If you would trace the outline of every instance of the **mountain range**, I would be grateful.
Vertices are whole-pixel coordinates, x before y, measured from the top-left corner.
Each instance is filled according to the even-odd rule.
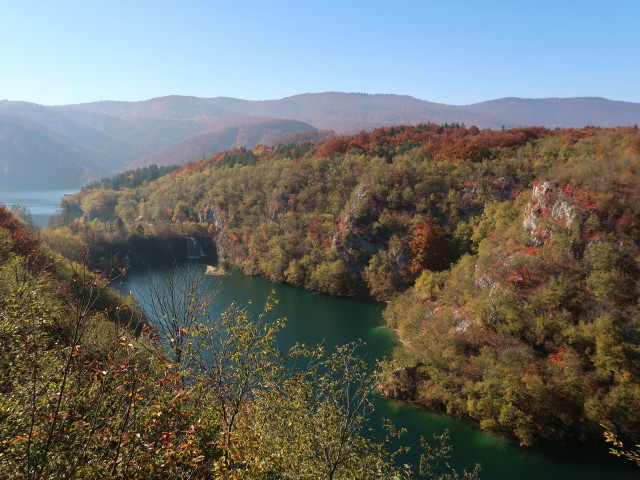
[[[483,128],[527,126],[565,127],[634,125],[640,123],[640,103],[615,101],[593,97],[532,99],[505,98],[461,106],[439,104],[401,95],[328,92],[302,94],[276,100],[254,101],[224,97],[204,98],[181,96],[166,96],[138,102],[107,101],[59,106],[44,106],[22,101],[0,101],[0,188],[19,188],[70,187],[124,170],[154,163],[162,165],[181,164],[237,147],[249,148],[257,144],[274,144],[319,139],[392,125],[426,123],[462,123]]]

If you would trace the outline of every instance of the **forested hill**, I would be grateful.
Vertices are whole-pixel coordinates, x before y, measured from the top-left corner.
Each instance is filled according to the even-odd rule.
[[[517,438],[524,445],[544,441],[600,440],[605,427],[636,443],[640,442],[640,283],[640,132],[634,127],[566,129],[524,128],[493,131],[448,124],[381,128],[372,132],[330,139],[322,143],[234,150],[195,162],[136,189],[82,191],[73,199],[85,216],[47,235],[70,250],[69,237],[107,238],[111,249],[126,251],[133,241],[178,233],[214,238],[221,263],[268,279],[326,293],[389,300],[385,319],[398,333],[401,345],[388,367],[386,393],[476,421],[482,428]]]
[[[248,120],[239,125],[225,127],[213,132],[194,136],[165,148],[151,155],[142,158],[135,162],[135,166],[161,165],[182,165],[198,159],[208,157],[215,153],[228,150],[231,146],[244,147],[252,147],[257,144],[269,145],[287,143],[288,136],[293,136],[301,141],[327,138],[334,135],[333,131],[319,131],[307,123],[291,120],[262,120],[253,124]]]
[[[367,435],[374,382],[363,360],[354,355],[356,345],[345,345],[326,355],[322,349],[297,346],[285,352],[278,351],[274,335],[284,325],[282,320],[268,321],[269,302],[257,319],[244,309],[233,306],[211,319],[205,308],[212,295],[203,289],[202,277],[194,271],[175,273],[169,283],[150,283],[145,318],[132,295],[123,298],[108,287],[127,274],[125,269],[106,272],[89,270],[86,264],[74,262],[55,253],[5,207],[0,207],[0,469],[3,479],[170,478],[271,478],[276,471],[280,478],[299,478],[300,472],[311,472],[307,478],[318,478],[318,472],[331,472],[327,477],[339,479],[364,478],[415,479],[407,465],[398,466],[389,440],[376,440]],[[419,462],[422,472],[425,459],[433,472],[444,456],[433,450]],[[340,455],[328,457],[317,452],[339,449]],[[478,479],[475,473],[464,478]]]

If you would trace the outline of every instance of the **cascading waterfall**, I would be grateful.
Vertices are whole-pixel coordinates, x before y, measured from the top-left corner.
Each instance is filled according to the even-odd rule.
[[[201,246],[195,238],[191,237],[187,241],[187,254],[188,252],[187,259],[198,259],[207,256],[203,251]]]

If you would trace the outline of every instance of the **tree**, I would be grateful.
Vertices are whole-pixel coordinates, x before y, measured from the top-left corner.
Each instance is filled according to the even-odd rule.
[[[29,225],[33,225],[33,219],[30,210],[26,207],[19,204],[15,204],[11,206],[11,211]]]
[[[214,407],[217,411],[222,428],[222,437],[219,444],[224,453],[225,467],[233,467],[233,457],[237,452],[237,441],[235,431],[257,389],[263,387],[265,381],[279,361],[279,353],[274,346],[275,333],[284,325],[280,319],[267,324],[266,319],[267,312],[272,308],[274,300],[270,297],[266,302],[264,310],[256,320],[252,319],[246,310],[236,305],[232,305],[215,319],[207,316],[200,320],[198,327],[194,329],[192,339],[196,344],[195,355],[191,356],[192,374],[207,391]]]
[[[410,466],[398,467],[396,458],[405,448],[393,449],[390,442],[401,437],[405,431],[398,431],[389,424],[384,425],[387,433],[381,438],[373,438],[367,427],[368,416],[374,411],[373,393],[380,377],[368,368],[357,352],[362,345],[358,342],[336,347],[335,352],[327,353],[322,348],[310,349],[295,347],[289,354],[287,359],[295,361],[293,365],[281,364],[256,394],[241,429],[244,440],[244,458],[251,464],[249,478],[283,478],[336,480],[341,479],[414,479],[414,473]],[[436,446],[423,441],[419,472],[424,478],[442,480],[477,479],[480,467],[459,473],[447,463],[452,451],[447,431],[440,436],[435,436]]]
[[[158,342],[160,327],[139,324],[139,312],[131,298],[125,299],[108,289],[106,277],[79,264],[58,261],[49,269],[30,270],[30,261],[14,250],[14,239],[0,226],[0,447],[0,469],[7,478],[330,478],[395,478],[409,480],[411,470],[396,467],[387,438],[379,440],[366,436],[366,418],[373,407],[371,393],[377,379],[356,355],[356,345],[347,345],[328,355],[320,348],[297,346],[283,353],[275,347],[275,334],[284,326],[284,320],[267,321],[267,315],[275,300],[269,299],[262,314],[253,319],[245,309],[233,305],[218,317],[205,316],[183,333],[195,345],[175,353],[170,342]],[[171,320],[190,322],[206,303],[195,300],[199,276],[187,276],[180,269],[167,290],[153,290],[164,298],[181,283],[190,284],[176,291],[176,305],[182,306],[185,317],[171,316]],[[179,354],[179,364],[166,357]],[[29,249],[30,255],[38,255],[38,249]],[[169,323],[168,334],[178,323]]]
[[[180,201],[175,204],[172,219],[173,223],[179,223],[188,220],[191,216],[190,208],[186,201]]]
[[[193,387],[184,385],[175,365],[164,358],[162,349],[138,324],[139,312],[107,287],[107,278],[83,266],[54,257],[49,266],[31,271],[29,259],[17,252],[4,253],[7,242],[0,241],[0,448],[0,470],[5,478],[185,478],[191,475],[201,476],[203,465],[210,467],[215,454],[207,449],[206,440],[218,430]],[[28,249],[29,255],[39,255],[39,249]],[[5,239],[5,229],[0,227],[0,239]]]
[[[426,269],[438,271],[447,267],[448,263],[448,259],[447,242],[441,230],[430,217],[423,217],[413,231],[413,236],[409,243],[409,247],[412,253],[412,257],[410,269],[412,273],[417,274]]]
[[[321,479],[357,479],[386,478],[396,471],[394,461],[395,453],[390,451],[387,441],[377,441],[364,435],[368,415],[373,411],[373,393],[378,377],[369,371],[361,358],[355,354],[359,344],[349,344],[337,348],[335,352],[327,355],[323,349],[308,349],[294,348],[287,357],[296,361],[294,365],[279,365],[256,394],[243,429],[247,438],[245,454],[247,458],[259,458],[257,465],[263,472],[282,478]]]
[[[155,327],[157,331],[166,342],[173,355],[173,361],[180,364],[185,356],[185,350],[193,339],[193,334],[208,318],[207,310],[215,298],[216,290],[207,287],[205,273],[190,265],[185,268],[179,268],[175,267],[164,270],[160,273],[150,272],[147,284],[143,290],[143,297],[146,301],[144,305],[145,314]]]
[[[420,461],[419,473],[427,478],[437,480],[478,480],[481,467],[477,463],[471,471],[465,469],[461,474],[447,462],[451,457],[452,448],[448,430],[446,430],[440,435],[433,434],[433,443],[429,443],[423,438],[421,438],[421,444],[423,451]]]
[[[375,300],[389,300],[395,292],[393,281],[393,273],[390,266],[390,254],[385,250],[381,250],[372,256],[367,266],[364,271],[364,275],[371,295]]]

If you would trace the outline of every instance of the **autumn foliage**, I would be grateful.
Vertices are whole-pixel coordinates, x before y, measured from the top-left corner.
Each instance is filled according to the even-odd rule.
[[[33,272],[45,268],[49,269],[52,268],[49,261],[41,254],[40,241],[34,237],[33,233],[25,227],[23,223],[17,219],[14,215],[4,207],[0,207],[0,229],[4,229],[10,237],[9,244],[9,250],[27,259],[29,267]]]
[[[419,403],[476,421],[483,429],[514,437],[527,446],[542,440],[560,443],[580,439],[601,439],[603,423],[626,442],[640,442],[640,372],[637,367],[638,329],[640,183],[637,130],[629,127],[569,129],[522,128],[494,131],[462,126],[425,124],[382,128],[312,144],[275,146],[228,152],[195,163],[130,192],[116,192],[110,211],[125,224],[118,233],[124,245],[170,232],[193,231],[197,227],[212,234],[221,263],[254,275],[325,293],[389,300],[385,317],[402,341],[393,363],[412,375],[388,371],[388,391]],[[88,221],[88,212],[68,229],[107,238],[110,219]]]
[[[413,230],[413,235],[409,243],[409,248],[412,254],[410,269],[412,273],[418,274],[424,270],[440,271],[448,266],[448,243],[441,230],[430,217],[424,217]]]

